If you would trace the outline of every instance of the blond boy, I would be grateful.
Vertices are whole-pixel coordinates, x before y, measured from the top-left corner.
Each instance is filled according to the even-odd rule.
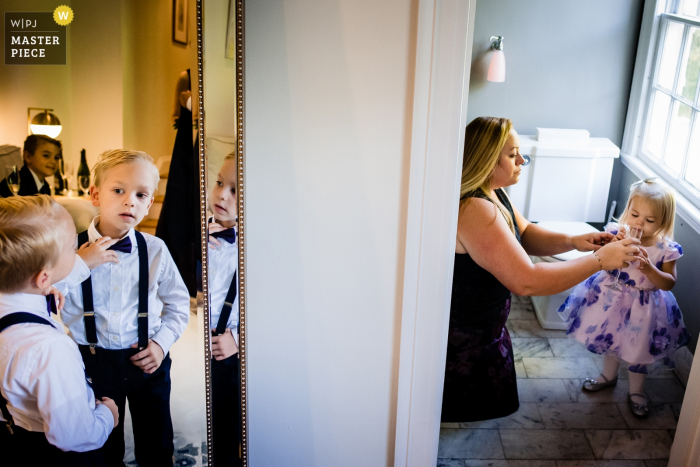
[[[136,460],[138,464],[151,466],[172,465],[173,445],[173,431],[170,413],[170,365],[169,349],[185,330],[189,317],[189,297],[188,292],[167,248],[161,239],[134,230],[146,215],[153,202],[159,175],[151,157],[142,151],[114,150],[102,153],[93,169],[95,184],[89,188],[93,205],[100,208],[100,215],[94,219],[88,230],[79,234],[78,244],[100,244],[118,239],[108,250],[116,252],[117,261],[104,264],[91,270],[91,277],[79,286],[66,290],[66,304],[62,313],[63,322],[78,345],[88,371],[98,392],[114,399],[118,407],[121,421],[128,398],[133,425]],[[123,423],[119,423],[102,450],[107,465],[122,466],[125,448]]]
[[[51,285],[65,279],[72,271],[76,262],[75,245],[76,232],[71,218],[66,210],[44,195],[0,199],[0,396],[0,407],[5,426],[0,426],[0,440],[3,447],[3,461],[11,465],[101,465],[101,456],[96,450],[102,446],[118,420],[117,408],[113,401],[107,398],[97,401],[85,373],[81,356],[76,345],[53,319],[47,305],[53,297],[58,297],[59,309],[63,304],[63,296]]]

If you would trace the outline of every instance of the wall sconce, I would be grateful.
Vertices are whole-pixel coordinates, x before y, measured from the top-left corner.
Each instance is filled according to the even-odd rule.
[[[50,113],[54,109],[36,108],[29,107],[28,110],[28,134],[46,135],[51,138],[56,138],[61,133],[62,129],[60,121],[54,114]],[[38,110],[42,111],[31,118],[31,110]]]
[[[503,49],[503,36],[492,36],[490,39],[493,52],[488,71],[487,80],[494,82],[505,82],[505,75],[506,67]]]

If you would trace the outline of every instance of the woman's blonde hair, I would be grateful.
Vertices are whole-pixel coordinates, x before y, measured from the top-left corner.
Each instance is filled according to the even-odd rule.
[[[109,150],[102,153],[98,156],[98,161],[93,168],[94,178],[94,185],[99,188],[104,180],[108,170],[118,165],[128,163],[138,162],[144,164],[145,168],[150,171],[154,181],[153,188],[156,192],[160,178],[159,172],[153,161],[153,158],[145,152],[132,150],[120,149],[115,150]]]
[[[513,127],[511,119],[492,117],[477,117],[468,124],[465,131],[464,153],[462,170],[460,194],[461,199],[467,194],[479,190],[488,197],[491,190],[491,178],[499,161],[501,153]],[[499,204],[494,203],[503,215],[510,229],[514,231],[513,221],[509,213],[505,212]]]
[[[17,293],[23,289],[31,278],[43,269],[52,268],[57,264],[65,239],[65,230],[61,224],[61,213],[67,212],[49,196],[45,195],[36,196],[0,198],[0,293]]]
[[[630,194],[624,211],[618,220],[622,224],[627,222],[632,201],[638,197],[644,198],[650,205],[656,214],[656,217],[660,225],[656,232],[652,235],[672,238],[674,229],[675,215],[675,197],[671,190],[659,181],[657,177],[636,181],[630,187]]]

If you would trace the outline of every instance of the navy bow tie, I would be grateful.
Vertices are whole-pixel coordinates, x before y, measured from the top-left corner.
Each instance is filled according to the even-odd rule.
[[[132,253],[132,244],[131,239],[127,236],[110,247],[109,246],[108,250],[112,250],[119,251],[126,253]]]
[[[50,317],[51,313],[57,314],[57,309],[54,295],[50,293],[50,294],[46,296],[47,308],[47,310]]]
[[[236,239],[236,234],[234,229],[233,228],[229,228],[222,231],[216,232],[212,234],[211,235],[216,238],[220,238],[227,241],[229,243],[234,243]]]

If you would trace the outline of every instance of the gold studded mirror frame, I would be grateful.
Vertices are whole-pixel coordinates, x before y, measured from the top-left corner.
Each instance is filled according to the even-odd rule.
[[[241,454],[243,467],[248,467],[247,408],[247,376],[245,292],[246,275],[245,262],[245,219],[244,210],[245,200],[244,167],[245,162],[244,139],[244,0],[234,0],[232,6],[235,10],[236,34],[236,82],[231,84],[236,86],[236,125],[238,160],[238,196],[239,210],[238,214],[239,264],[239,302],[240,306],[239,341],[241,411]],[[205,142],[205,123],[203,65],[203,0],[197,0],[196,12],[197,18],[197,26],[198,110],[199,178],[201,251],[202,261],[202,278],[203,310],[209,311],[208,264],[207,161]],[[206,413],[208,465],[213,466],[214,462],[211,454],[217,447],[213,445],[212,417],[216,416],[212,411],[210,314],[206,311],[203,315],[204,324]]]

